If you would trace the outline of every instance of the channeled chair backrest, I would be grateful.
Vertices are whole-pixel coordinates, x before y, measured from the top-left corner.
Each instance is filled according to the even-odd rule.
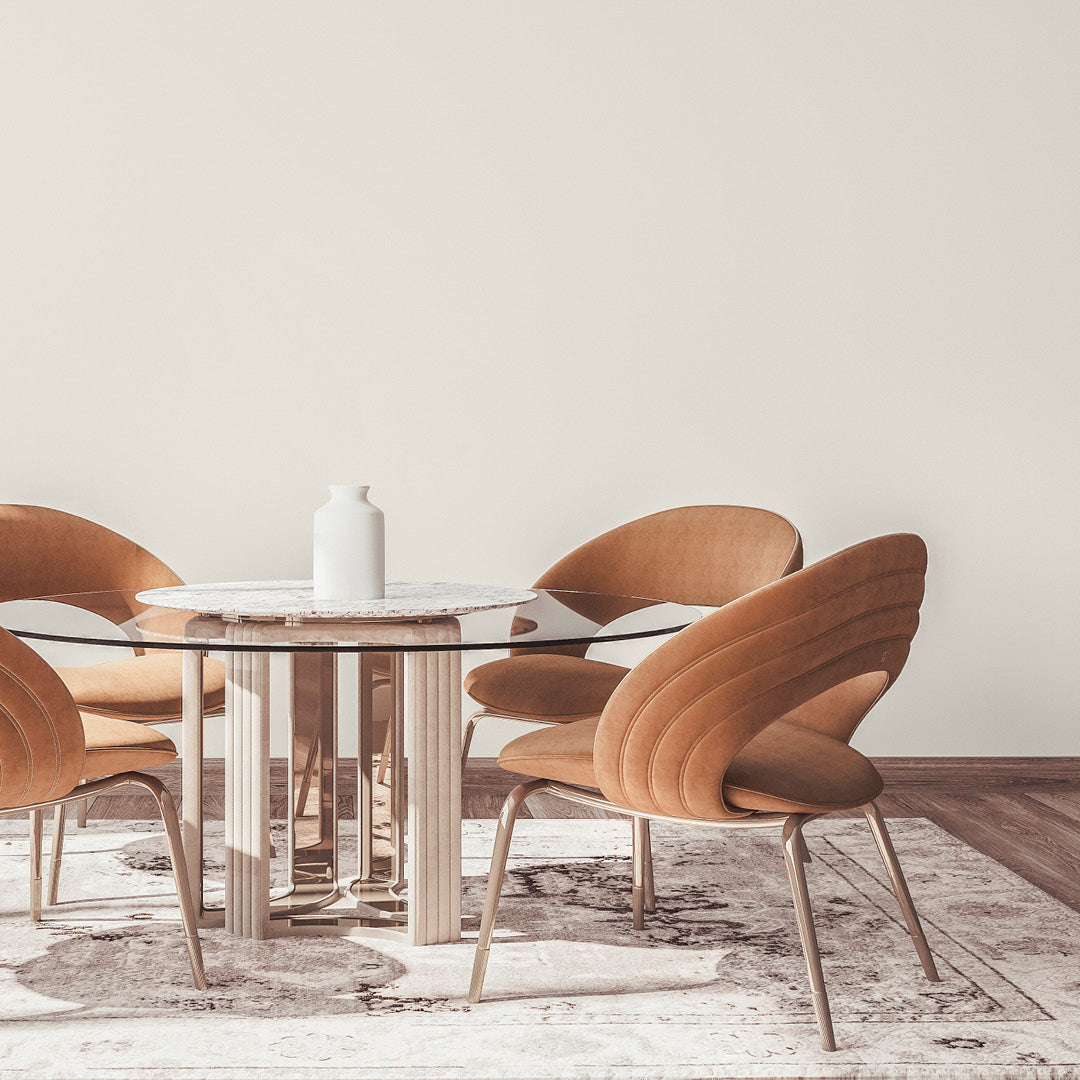
[[[802,567],[802,542],[798,530],[782,516],[758,508],[718,505],[673,508],[621,525],[583,544],[556,563],[535,582],[536,588],[641,597],[689,605],[720,606]],[[591,603],[582,611],[592,618],[614,618],[627,612],[624,608],[601,612]],[[584,656],[587,645],[551,649]],[[563,601],[572,605],[572,597]]]
[[[54,509],[36,506],[0,504],[0,601],[56,594],[91,594],[122,590],[139,590],[183,584],[182,580],[160,560],[134,542],[94,522]],[[128,619],[140,609],[132,597],[126,600],[113,597],[110,601],[91,595],[76,604],[118,623]]]
[[[80,779],[85,751],[84,732],[80,716],[71,695],[57,674],[34,650],[4,630],[0,629],[0,809],[8,809],[47,801],[68,794]]]
[[[784,717],[801,721],[804,710],[810,725],[844,740],[900,673],[917,627],[926,567],[926,546],[917,535],[895,534],[866,541],[736,600],[679,633],[636,666],[617,687],[599,721],[593,752],[597,780],[606,798],[621,805],[658,814],[711,819],[746,815],[723,802],[722,786],[728,765],[749,741],[771,723]],[[832,727],[817,704],[845,689],[843,717]]]

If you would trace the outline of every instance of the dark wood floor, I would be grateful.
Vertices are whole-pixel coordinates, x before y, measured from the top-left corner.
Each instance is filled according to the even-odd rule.
[[[925,817],[1080,912],[1080,757],[1024,758],[990,758],[879,758],[874,761],[886,782],[886,791],[877,802],[887,817]],[[473,818],[495,818],[506,793],[521,779],[496,767],[493,759],[478,758],[471,760],[463,782],[463,814]],[[119,793],[99,797],[89,809],[91,818],[148,818],[155,813],[150,797],[128,788]],[[220,818],[224,800],[224,772],[221,761],[207,761],[206,813]],[[339,813],[344,817],[355,816],[355,762],[342,762],[339,780]],[[530,799],[532,817],[588,816],[593,812],[558,800]],[[285,762],[272,762],[272,815],[284,817],[287,787]],[[154,770],[179,797],[179,763]]]

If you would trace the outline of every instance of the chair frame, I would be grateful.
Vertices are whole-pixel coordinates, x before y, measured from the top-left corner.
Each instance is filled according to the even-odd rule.
[[[632,863],[632,896],[634,929],[644,929],[647,871],[646,857],[649,819],[660,820],[675,824],[724,829],[780,829],[782,850],[789,880],[822,1048],[826,1051],[836,1050],[835,1036],[822,968],[804,866],[811,858],[802,831],[805,823],[833,813],[756,813],[747,817],[720,819],[681,818],[654,813],[645,814],[610,802],[597,792],[550,780],[539,779],[516,786],[509,794],[500,813],[477,944],[468,999],[471,1004],[480,1003],[514,825],[523,803],[534,794],[547,794],[582,805],[632,818],[635,842]],[[883,817],[873,800],[859,807],[866,817],[927,979],[937,983],[940,979]]]
[[[792,545],[780,577],[784,577],[802,565],[803,547],[801,533],[788,519],[772,511],[754,507],[715,504],[706,506],[682,506],[656,512],[611,528],[604,533],[585,541],[563,556],[537,579],[534,588],[574,590],[585,584],[579,576],[581,569],[574,564],[596,550],[616,535],[628,536],[643,525],[706,509],[711,513],[726,513],[763,515],[774,524],[781,523],[791,530]],[[468,717],[463,728],[461,755],[461,771],[464,778],[475,728],[484,718],[498,718],[555,727],[566,722],[565,718],[550,719],[511,714],[482,706]],[[648,817],[633,829],[634,860],[644,859],[643,903],[645,912],[656,912],[656,904]],[[710,596],[702,590],[701,598],[690,600],[664,589],[655,595],[655,599],[711,606],[724,601],[724,597]],[[588,645],[581,645],[579,656],[585,659]],[[528,652],[547,652],[543,647]],[[555,652],[565,651],[556,647]]]
[[[155,800],[165,828],[176,891],[178,896],[190,967],[196,989],[205,990],[207,985],[195,914],[188,881],[177,811],[171,794],[160,780],[146,773],[130,771],[81,783],[64,796],[54,799],[0,810],[0,817],[30,813],[30,899],[31,919],[36,922],[41,921],[42,905],[42,881],[43,809],[55,807],[53,847],[47,903],[56,904],[62,852],[62,838],[67,806],[125,785],[136,785],[148,790]]]
[[[639,847],[644,861],[644,887],[643,900],[645,913],[653,914],[657,911],[651,848],[651,839],[648,817],[643,817],[640,825],[636,823],[632,835],[634,858],[638,859]],[[513,717],[481,708],[470,715],[464,725],[461,767],[463,781],[468,758],[470,745],[475,727],[479,720],[489,717],[522,720],[522,717]],[[528,722],[546,726],[560,726],[560,721],[530,718]],[[636,920],[633,928],[641,929]]]

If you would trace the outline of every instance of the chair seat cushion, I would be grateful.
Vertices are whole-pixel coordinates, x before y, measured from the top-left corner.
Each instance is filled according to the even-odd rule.
[[[830,811],[860,806],[876,798],[883,790],[883,780],[872,763],[848,744],[793,722],[780,720],[770,725],[742,749],[729,766],[723,783],[723,798],[730,806],[766,812],[799,812]]]
[[[599,715],[615,688],[627,673],[627,668],[598,661],[558,654],[535,653],[518,655],[494,661],[474,669],[465,679],[464,686],[470,697],[492,712],[517,718],[539,718],[552,722],[565,723]]]
[[[498,758],[498,764],[504,769],[529,776],[548,779],[585,787],[597,787],[593,764],[593,745],[599,717],[546,727],[532,731],[513,740],[504,747]]]
[[[179,719],[182,711],[182,678],[183,656],[180,652],[154,650],[133,658],[127,658],[84,667],[58,668],[58,674],[67,686],[80,710],[118,717],[144,723]],[[204,712],[216,712],[225,705],[225,666],[222,661],[207,658],[204,662]]]
[[[177,757],[177,748],[169,738],[160,732],[143,724],[84,712],[82,716],[86,748],[81,780],[87,780],[133,770],[141,770],[168,763]]]
[[[733,808],[766,812],[801,812],[830,811],[859,806],[875,798],[882,790],[883,780],[870,761],[847,744],[792,722],[777,720],[743,748],[729,766],[723,784],[723,800]],[[599,787],[593,766],[592,747],[600,717],[530,732],[506,744],[497,762],[509,771],[586,787]]]

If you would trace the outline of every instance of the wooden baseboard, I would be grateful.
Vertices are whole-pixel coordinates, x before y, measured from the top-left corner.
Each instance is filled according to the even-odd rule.
[[[957,756],[953,757],[875,757],[871,758],[887,784],[948,786],[965,787],[970,785],[1003,786],[1032,786],[1080,783],[1080,756],[1007,757]]]
[[[871,759],[888,785],[948,788],[952,794],[970,787],[1037,787],[1043,785],[1080,784],[1080,756],[1042,756],[1036,757],[990,756],[912,757],[884,756]],[[508,775],[498,768],[494,757],[471,757],[466,782],[480,783]],[[210,775],[224,777],[224,759],[206,758],[206,768]],[[275,757],[270,763],[275,780],[287,776],[287,760]],[[344,778],[355,776],[355,759],[342,759],[339,767]]]

